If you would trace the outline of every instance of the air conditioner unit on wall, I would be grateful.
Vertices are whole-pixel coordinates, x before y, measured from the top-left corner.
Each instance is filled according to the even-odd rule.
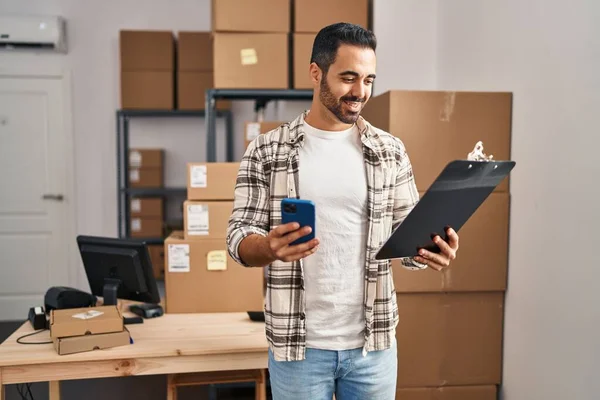
[[[66,53],[67,49],[66,36],[66,23],[63,17],[49,16],[32,16],[0,15],[0,49],[5,50],[42,50]]]

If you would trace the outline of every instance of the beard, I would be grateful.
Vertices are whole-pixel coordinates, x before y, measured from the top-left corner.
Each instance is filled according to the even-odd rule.
[[[346,124],[352,124],[356,122],[367,98],[361,98],[348,94],[338,99],[332,92],[328,84],[325,73],[320,84],[320,93],[319,97],[321,102],[331,113],[335,115],[338,120]],[[352,102],[357,102],[361,103],[360,109],[356,110],[344,109],[345,101]]]

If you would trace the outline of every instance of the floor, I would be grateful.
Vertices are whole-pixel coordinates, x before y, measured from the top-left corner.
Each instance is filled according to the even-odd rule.
[[[102,400],[106,399],[119,400],[141,399],[150,400],[164,400],[166,396],[166,376],[147,376],[66,381],[61,384],[62,400],[81,400],[84,392],[86,400]],[[215,388],[211,391],[208,387],[183,387],[178,392],[178,400],[251,400],[255,399],[253,387],[243,387],[235,388],[221,387]],[[0,344],[24,322],[22,321],[14,321],[4,322],[0,321]],[[34,400],[48,400],[48,385],[44,383],[34,383],[30,387]],[[6,400],[22,400],[16,385],[7,385]]]

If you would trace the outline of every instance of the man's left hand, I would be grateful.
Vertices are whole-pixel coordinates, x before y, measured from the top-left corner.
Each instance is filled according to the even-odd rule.
[[[423,249],[419,249],[419,256],[415,256],[414,260],[420,263],[422,263],[438,271],[442,270],[450,265],[451,261],[455,259],[459,246],[459,238],[456,232],[451,228],[447,228],[446,231],[448,242],[444,241],[439,235],[434,236],[433,240],[436,245],[440,248],[441,252],[437,254]]]

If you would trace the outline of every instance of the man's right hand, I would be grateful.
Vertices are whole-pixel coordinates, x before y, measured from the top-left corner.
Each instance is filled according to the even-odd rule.
[[[311,228],[307,226],[301,229],[298,223],[293,222],[287,224],[281,225],[271,230],[266,237],[256,234],[250,235],[240,242],[239,251],[239,257],[246,263],[253,266],[262,267],[266,266],[277,260],[288,262],[295,261],[306,257],[314,253],[318,248],[319,240],[316,238],[308,242],[295,245],[289,245],[297,239],[307,235],[311,232]]]
[[[312,229],[309,225],[301,228],[297,222],[292,222],[287,224],[281,225],[271,230],[266,238],[267,239],[273,260],[278,260],[286,262],[296,261],[306,257],[314,253],[318,248],[319,240],[315,238],[307,242],[295,245],[291,245],[292,242],[311,233]]]

